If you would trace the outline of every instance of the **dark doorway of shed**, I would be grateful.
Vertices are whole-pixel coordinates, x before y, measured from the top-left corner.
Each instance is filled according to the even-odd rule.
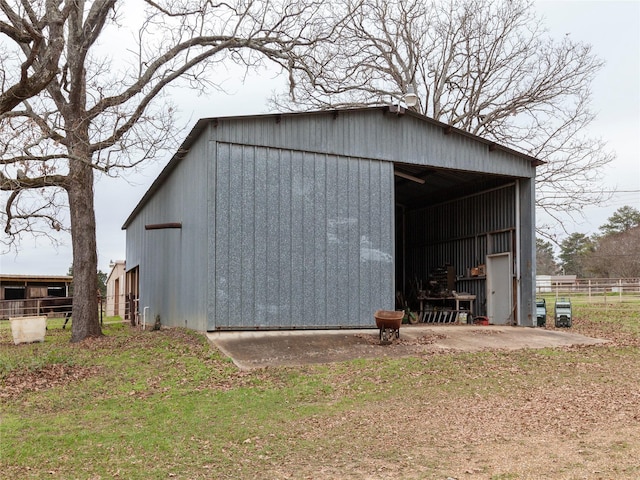
[[[22,286],[4,286],[4,300],[17,300],[26,299],[26,288]]]
[[[119,316],[120,314],[120,279],[116,278],[114,282],[114,291],[113,295],[114,305],[114,315]]]
[[[139,282],[140,276],[139,267],[137,266],[126,271],[125,280],[126,297],[125,310],[125,320],[127,320],[134,326],[139,323],[140,308],[139,305]]]
[[[412,241],[419,233],[414,222],[410,221],[411,213],[433,204],[434,200],[430,197],[437,187],[435,181],[439,175],[436,169],[409,164],[395,163],[394,168],[395,214],[395,269],[396,309],[404,309],[408,308],[415,312],[419,312],[419,297],[422,287],[422,280],[416,275],[415,263],[422,261],[416,258]]]
[[[395,272],[396,308],[409,308],[420,313],[419,318],[426,321],[425,311],[436,311],[438,319],[447,322],[459,319],[450,312],[461,308],[455,297],[465,293],[475,301],[463,304],[475,316],[487,316],[487,299],[485,263],[488,255],[509,252],[515,259],[515,179],[504,176],[396,163],[394,172],[395,202]]]
[[[50,297],[64,297],[68,296],[66,287],[53,287],[49,286],[47,289],[47,296]]]

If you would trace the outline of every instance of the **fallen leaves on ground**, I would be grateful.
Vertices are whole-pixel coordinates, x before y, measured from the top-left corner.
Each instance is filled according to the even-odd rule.
[[[25,393],[40,391],[69,384],[69,383],[79,381],[96,375],[101,371],[101,367],[97,366],[77,366],[61,364],[49,364],[37,369],[33,371],[17,370],[8,374],[3,381],[0,387],[0,399],[8,399],[15,398]]]

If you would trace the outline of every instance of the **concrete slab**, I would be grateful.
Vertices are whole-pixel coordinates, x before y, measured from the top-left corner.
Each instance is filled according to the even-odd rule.
[[[378,329],[336,330],[207,332],[209,341],[236,364],[242,370],[272,366],[292,366],[308,364],[327,363],[368,358],[413,356],[432,352],[453,351],[479,351],[489,349],[507,349],[540,348],[576,345],[594,345],[606,343],[606,340],[589,337],[569,331],[504,326],[436,325],[403,325],[400,330],[400,337],[390,345],[379,345]]]

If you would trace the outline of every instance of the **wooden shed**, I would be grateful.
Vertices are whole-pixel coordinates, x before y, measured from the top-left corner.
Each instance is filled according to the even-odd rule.
[[[73,278],[72,276],[47,276],[43,275],[39,276],[23,275],[0,275],[0,318],[5,319],[12,317],[27,315],[37,315],[39,311],[39,300],[50,297],[70,298],[70,290]]]
[[[425,321],[428,309],[451,309],[457,294],[474,300],[470,314],[487,316],[493,324],[535,325],[535,283],[534,182],[537,159],[415,113],[386,107],[201,119],[122,226],[126,231],[127,293],[136,299],[138,312],[149,322],[159,315],[163,324],[210,330],[371,327],[376,309],[395,309],[399,297],[411,303]]]

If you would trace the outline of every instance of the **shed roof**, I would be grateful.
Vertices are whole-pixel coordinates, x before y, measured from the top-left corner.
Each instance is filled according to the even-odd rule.
[[[0,283],[22,284],[33,283],[69,283],[73,281],[73,276],[60,276],[38,275],[30,275],[8,274],[6,275],[0,275]]]
[[[406,115],[417,119],[428,124],[442,128],[443,132],[448,135],[455,134],[472,140],[487,146],[489,151],[501,151],[513,156],[530,162],[533,167],[546,163],[535,157],[468,132],[415,112],[394,106],[372,107],[313,111],[309,112],[299,112],[277,113],[254,115],[203,118],[198,120],[176,152],[133,210],[122,226],[123,230],[127,228],[147,202],[159,188],[175,167],[183,158],[196,140],[209,124],[215,124],[227,120],[239,120],[273,118],[277,120],[286,117],[292,117],[330,115],[336,117],[342,114],[355,114],[362,112],[380,111],[383,115],[391,112],[398,115]]]

